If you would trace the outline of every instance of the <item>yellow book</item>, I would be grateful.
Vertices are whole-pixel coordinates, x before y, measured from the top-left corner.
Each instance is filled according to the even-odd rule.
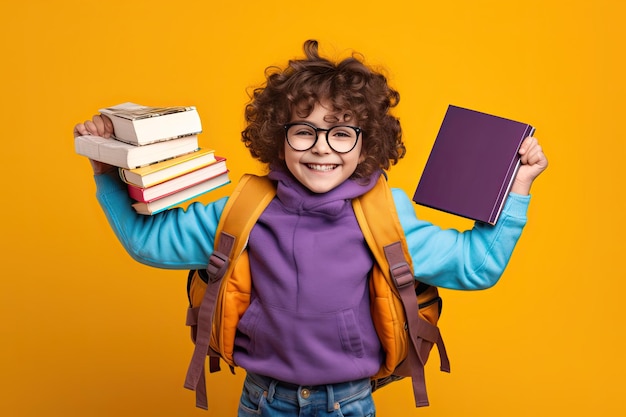
[[[120,175],[125,182],[143,188],[149,187],[163,182],[173,178],[212,164],[216,162],[215,154],[213,149],[203,148],[198,149],[198,150],[173,158],[149,165],[133,169],[120,168]]]

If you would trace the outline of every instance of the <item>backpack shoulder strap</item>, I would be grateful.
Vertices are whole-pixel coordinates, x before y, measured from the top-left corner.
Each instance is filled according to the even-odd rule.
[[[399,250],[399,260],[404,261],[411,270],[407,272],[412,276],[412,262],[404,236],[404,232],[399,220],[390,188],[384,175],[378,178],[376,185],[370,191],[358,198],[352,200],[355,213],[367,242],[374,255],[376,262],[380,265],[388,264],[388,259],[382,248],[392,245],[396,248],[391,251]]]
[[[208,281],[206,290],[200,306],[192,309],[194,317],[187,320],[196,326],[195,347],[186,377],[184,387],[196,391],[196,405],[204,410],[208,408],[205,377],[205,357],[210,354],[209,347],[212,328],[213,314],[222,279],[234,264],[232,260],[245,249],[250,231],[261,214],[273,198],[275,194],[275,186],[268,178],[245,173],[239,182],[236,188],[229,198],[222,212],[215,235],[214,250],[209,260],[207,268]],[[219,370],[219,357],[211,357],[211,371]]]
[[[357,199],[353,199],[354,210],[366,240],[381,271],[395,295],[401,300],[403,317],[401,323],[406,323],[410,340],[408,343],[405,362],[408,366],[412,382],[416,406],[423,406],[428,405],[425,381],[424,366],[427,358],[420,354],[422,339],[439,344],[441,340],[440,356],[443,345],[437,328],[419,317],[419,307],[416,296],[416,283],[413,272],[412,261],[390,188],[385,177],[381,175],[373,189]],[[444,361],[447,363],[447,354]]]
[[[210,259],[207,269],[209,276],[209,280],[218,280],[223,277],[229,265],[229,259],[232,259],[232,255],[241,253],[247,244],[249,233],[259,217],[276,194],[275,185],[265,176],[258,176],[251,174],[244,174],[233,193],[229,198],[223,210],[216,232],[213,254]]]

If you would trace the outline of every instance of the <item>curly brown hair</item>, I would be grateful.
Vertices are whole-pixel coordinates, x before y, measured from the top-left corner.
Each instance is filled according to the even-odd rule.
[[[385,76],[369,68],[355,55],[334,63],[318,55],[318,41],[308,39],[304,44],[305,59],[291,60],[286,68],[270,67],[266,69],[266,84],[253,90],[250,101],[245,107],[245,118],[247,126],[242,133],[242,140],[254,158],[271,165],[285,165],[283,158],[285,134],[284,125],[289,123],[293,113],[306,118],[313,110],[316,104],[325,101],[332,105],[334,111],[346,121],[350,120],[362,129],[362,160],[352,177],[357,178],[367,177],[380,168],[386,170],[404,156],[406,150],[403,143],[400,122],[389,111],[399,103],[399,93],[390,87]]]

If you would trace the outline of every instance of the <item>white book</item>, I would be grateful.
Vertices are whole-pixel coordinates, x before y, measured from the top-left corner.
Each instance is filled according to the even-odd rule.
[[[131,169],[161,161],[198,150],[198,138],[196,135],[188,136],[163,142],[157,142],[152,144],[141,146],[137,146],[129,144],[113,139],[87,135],[89,136],[79,136],[75,138],[75,152],[80,155],[118,167]]]
[[[202,127],[200,118],[196,108],[192,106],[153,107],[140,105],[135,103],[129,102],[98,110],[110,118],[113,124],[115,139],[136,145],[142,145],[190,135],[196,135],[202,132]]]

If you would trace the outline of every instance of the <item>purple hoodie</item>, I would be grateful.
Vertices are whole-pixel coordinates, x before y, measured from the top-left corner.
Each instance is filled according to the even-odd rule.
[[[253,285],[251,304],[239,323],[234,356],[236,364],[249,371],[299,385],[316,385],[342,382],[370,377],[378,371],[383,357],[381,347],[371,319],[367,278],[373,263],[373,259],[358,225],[350,200],[367,192],[374,186],[377,172],[366,185],[349,180],[327,193],[316,194],[309,191],[287,172],[274,170],[269,177],[277,183],[277,196],[262,214],[249,236],[249,251]]]

